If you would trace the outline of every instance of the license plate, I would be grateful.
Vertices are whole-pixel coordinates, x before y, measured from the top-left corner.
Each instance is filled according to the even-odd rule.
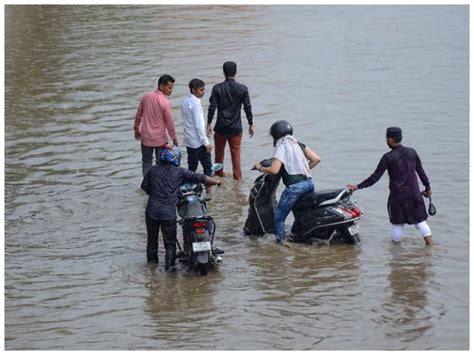
[[[209,241],[205,241],[207,242],[194,242],[193,245],[193,252],[211,251],[211,242]]]
[[[353,225],[349,227],[348,226],[349,234],[350,232],[351,236],[353,236],[358,233],[359,233],[360,227],[359,225],[355,224]]]

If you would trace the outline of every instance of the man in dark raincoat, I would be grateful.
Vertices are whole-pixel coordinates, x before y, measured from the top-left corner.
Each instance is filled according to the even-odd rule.
[[[163,237],[163,241],[165,248],[165,270],[174,270],[176,255],[176,237],[177,233],[176,210],[180,186],[187,182],[192,183],[201,183],[209,185],[216,185],[220,184],[220,179],[199,174],[180,167],[181,153],[179,148],[165,145],[161,147],[159,154],[160,163],[151,167],[147,172],[142,182],[141,187],[149,196],[145,213],[145,217],[147,232],[147,261],[153,263],[158,263],[158,236],[160,228]]]
[[[399,243],[404,224],[408,224],[415,225],[424,239],[427,245],[432,245],[433,242],[431,230],[426,222],[428,216],[422,195],[431,196],[430,182],[424,171],[419,157],[416,151],[412,148],[401,145],[402,135],[401,129],[397,127],[388,127],[386,134],[387,143],[391,151],[383,155],[374,173],[368,178],[357,185],[348,184],[347,187],[353,190],[361,189],[369,187],[376,183],[382,176],[387,169],[390,181],[389,186],[390,192],[387,205],[390,221],[392,224],[392,241]],[[426,190],[422,193],[419,188],[417,173]]]

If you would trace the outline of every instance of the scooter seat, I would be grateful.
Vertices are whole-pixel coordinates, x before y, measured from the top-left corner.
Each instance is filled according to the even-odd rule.
[[[324,190],[315,192],[311,192],[306,194],[301,198],[293,209],[294,210],[302,210],[317,206],[322,202],[328,200],[333,199],[339,195],[344,189],[338,189],[336,190]]]

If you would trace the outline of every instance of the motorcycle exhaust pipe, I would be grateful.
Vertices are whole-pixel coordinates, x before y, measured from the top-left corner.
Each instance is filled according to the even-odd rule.
[[[218,256],[215,258],[215,262],[218,264],[221,264],[223,262],[222,257]]]

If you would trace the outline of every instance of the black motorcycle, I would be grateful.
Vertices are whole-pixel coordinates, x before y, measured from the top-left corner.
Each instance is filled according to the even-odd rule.
[[[292,211],[295,219],[291,230],[290,241],[310,244],[317,243],[333,244],[337,243],[354,244],[360,242],[359,231],[360,226],[355,222],[364,216],[358,204],[351,199],[352,191],[343,187],[342,189],[319,191],[305,194],[298,202]],[[244,228],[244,234],[253,235],[275,234],[274,221],[274,214],[277,206],[276,191],[280,181],[281,177],[268,174],[261,174],[255,181],[249,196],[249,207],[247,219]],[[261,162],[262,166],[270,166],[272,161],[268,159]]]
[[[213,246],[216,228],[213,218],[207,212],[207,207],[206,202],[211,199],[202,197],[203,184],[188,184],[181,186],[177,207],[178,213],[181,219],[178,222],[182,225],[183,243],[183,248],[178,242],[177,244],[180,251],[175,258],[188,265],[191,270],[198,271],[204,276],[208,274],[209,267],[221,262],[222,258],[218,255],[224,253],[224,251]],[[222,164],[213,164],[212,172],[216,172],[223,168]]]

